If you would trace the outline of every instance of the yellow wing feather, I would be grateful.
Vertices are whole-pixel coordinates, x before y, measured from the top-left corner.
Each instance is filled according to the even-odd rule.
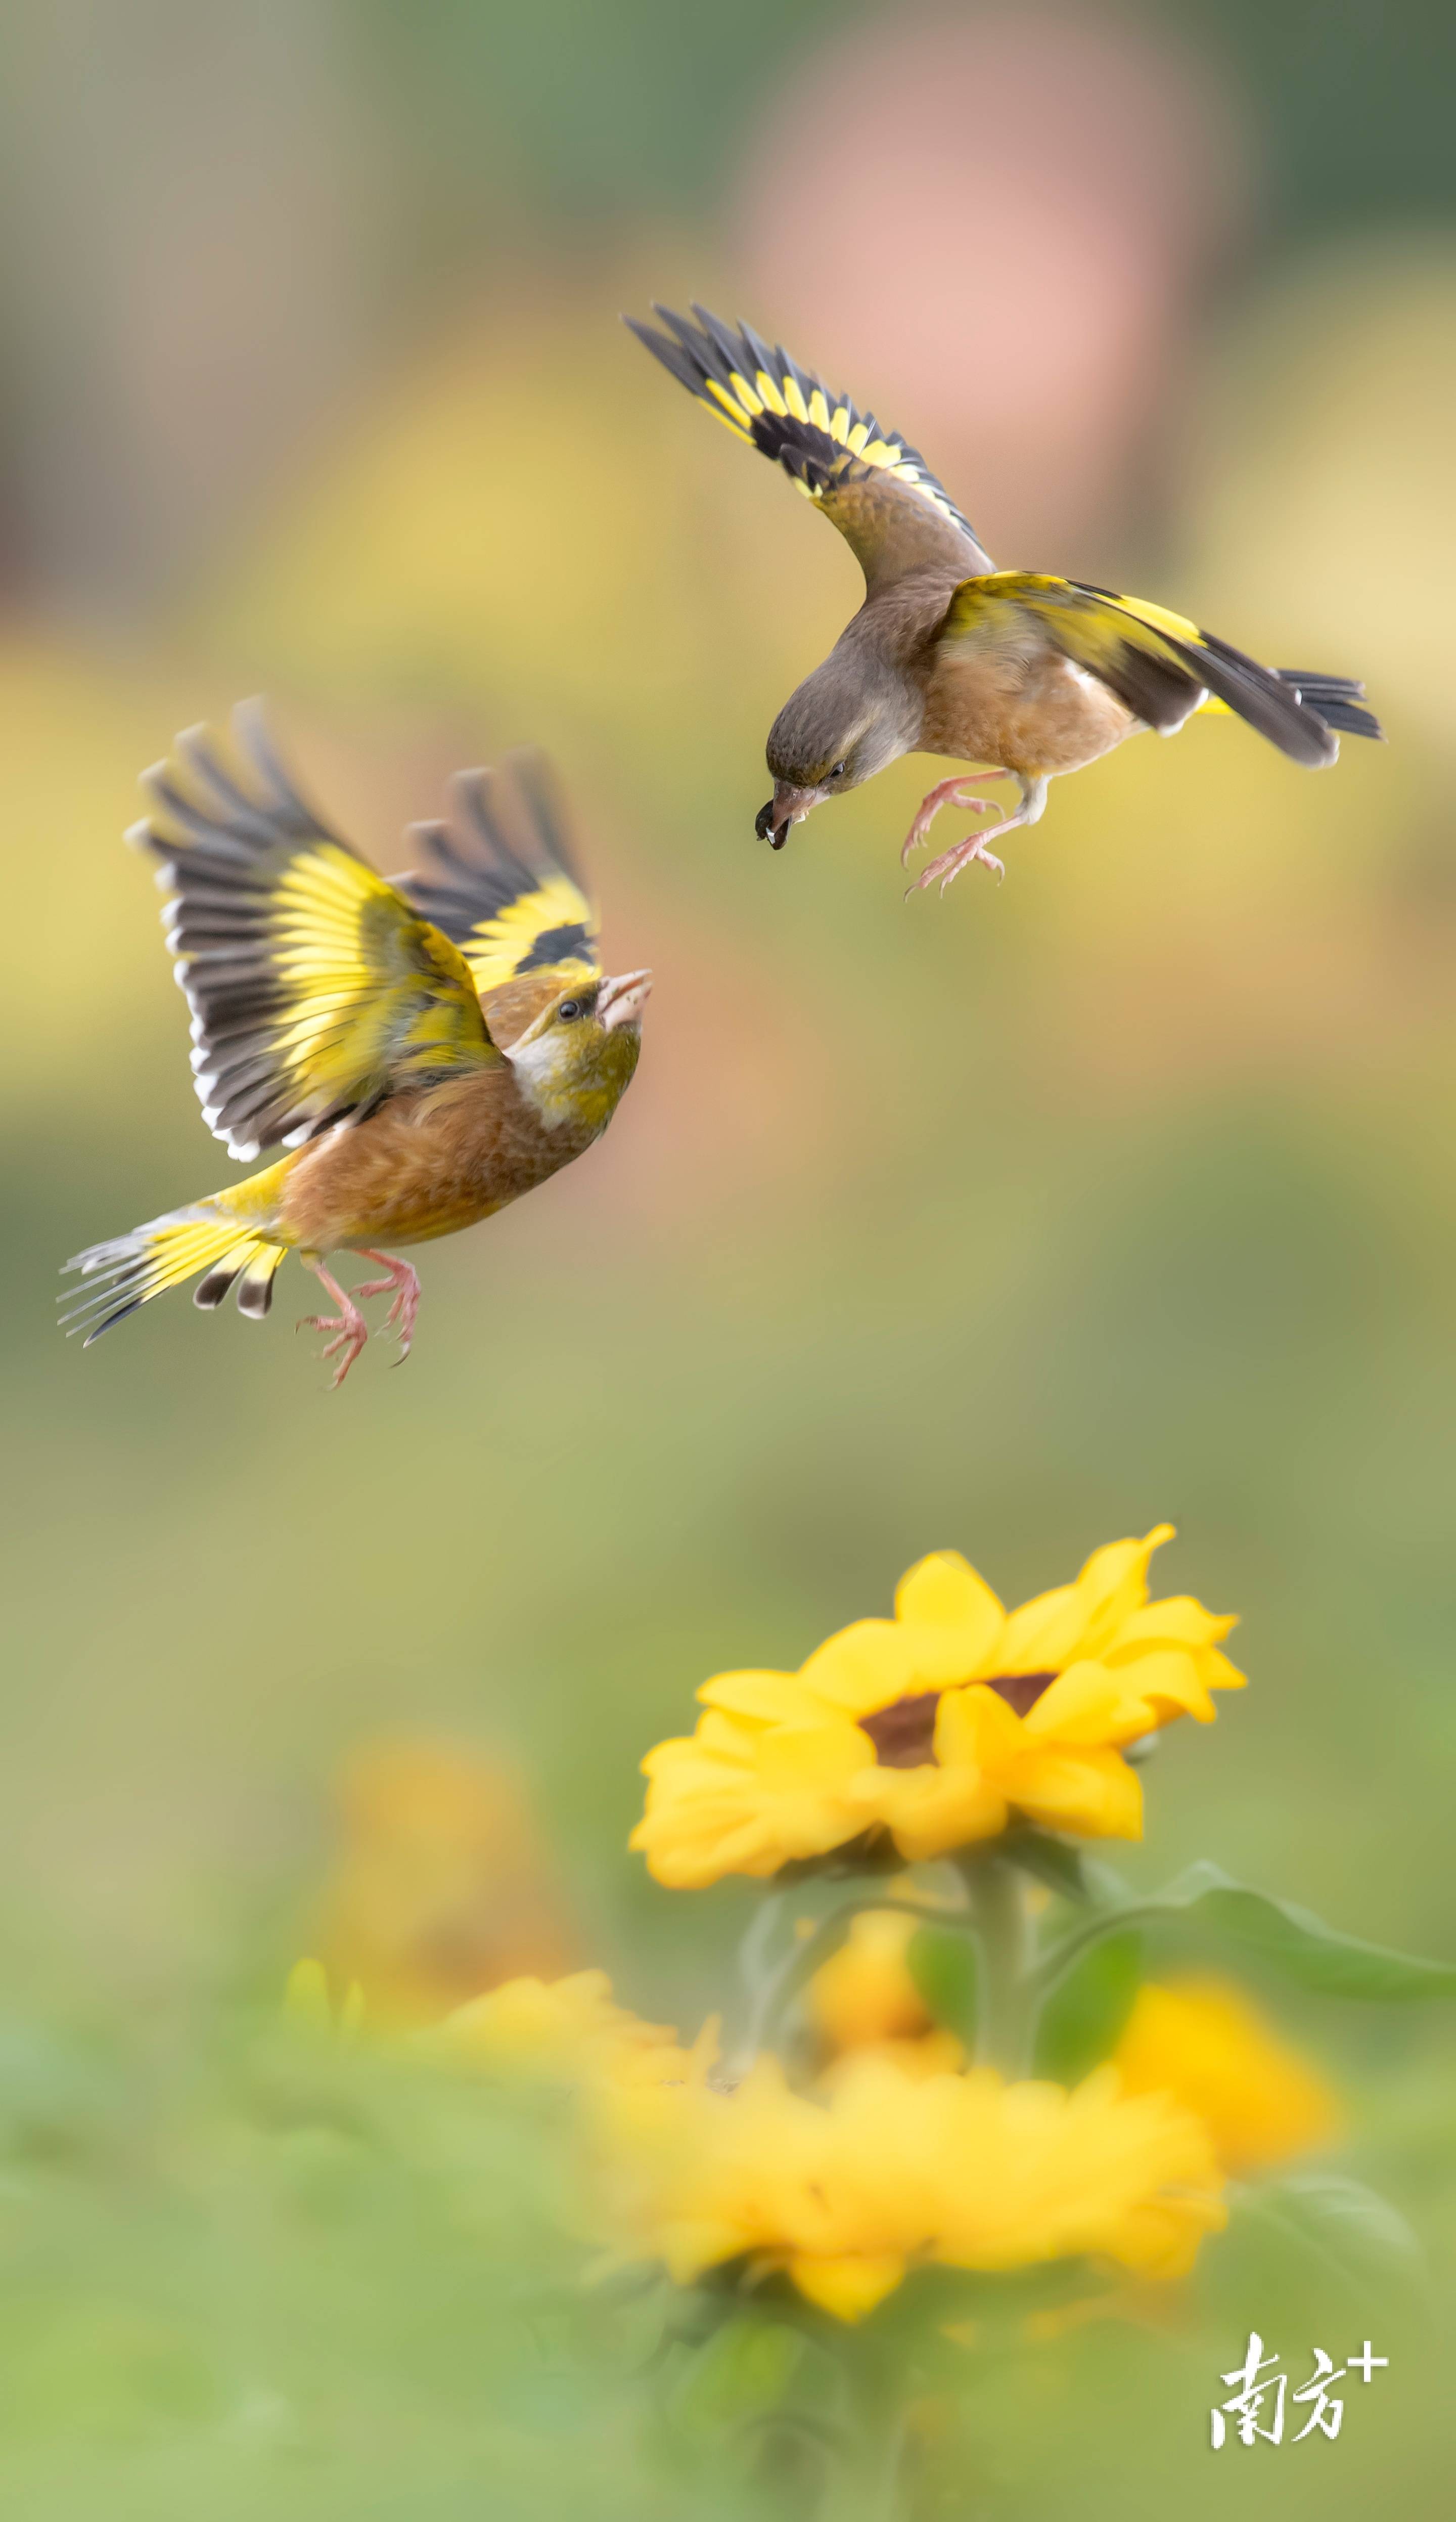
[[[1220,706],[1243,718],[1295,761],[1320,768],[1336,759],[1339,741],[1314,707],[1304,705],[1298,683],[1262,665],[1188,620],[1155,603],[1044,574],[1005,572],[971,578],[956,589],[941,625],[941,642],[974,641],[1035,626],[1053,648],[1106,683],[1135,717],[1150,726],[1171,731],[1202,706]]]
[[[147,774],[154,813],[128,836],[159,859],[167,935],[193,1014],[194,1070],[207,1124],[240,1159],[281,1141],[296,1144],[338,1120],[376,1108],[388,1095],[495,1060],[471,971],[456,947],[311,812],[283,772],[255,706],[234,717],[242,773],[236,778],[211,738],[197,729],[177,738],[177,762]]]

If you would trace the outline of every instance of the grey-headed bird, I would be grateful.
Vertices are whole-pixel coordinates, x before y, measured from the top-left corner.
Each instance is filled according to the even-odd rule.
[[[1083,768],[1145,727],[1171,735],[1201,709],[1236,713],[1298,764],[1319,769],[1337,760],[1340,733],[1381,736],[1357,679],[1264,666],[1159,604],[1051,575],[997,570],[971,527],[914,447],[745,326],[735,331],[700,305],[691,320],[658,305],[665,331],[625,319],[652,353],[740,438],[782,466],[845,537],[864,573],[867,596],[827,658],[796,690],[773,723],[765,752],[775,787],[754,827],[776,849],[815,806],[857,787],[902,755],[919,750],[959,760],[1015,782],[1020,800],[1009,814],[957,773],[929,790],[900,853],[907,866],[942,806],[1002,815],[994,838],[1041,819],[1052,776]],[[1005,873],[979,828],[933,860],[917,877],[918,888],[946,884],[973,863]]]

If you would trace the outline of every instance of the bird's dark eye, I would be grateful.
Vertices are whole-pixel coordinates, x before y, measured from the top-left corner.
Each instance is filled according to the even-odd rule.
[[[833,765],[829,775],[832,779],[842,777],[847,772],[847,761],[840,761]]]
[[[579,1018],[583,1012],[582,1003],[574,999],[568,999],[561,1004],[558,1010],[559,1021],[570,1022]]]

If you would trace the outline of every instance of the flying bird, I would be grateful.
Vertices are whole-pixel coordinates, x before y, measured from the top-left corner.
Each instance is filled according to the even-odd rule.
[[[867,597],[825,661],[796,690],[774,721],[765,751],[775,789],[754,827],[776,849],[814,807],[858,786],[902,755],[918,750],[961,760],[1016,783],[1020,803],[1009,813],[957,773],[930,789],[900,852],[906,866],[943,806],[1003,817],[992,837],[1040,820],[1053,775],[1081,769],[1144,727],[1171,735],[1200,709],[1238,714],[1296,762],[1318,769],[1337,759],[1340,733],[1381,736],[1357,679],[1264,666],[1162,606],[1057,576],[997,570],[972,528],[913,446],[745,326],[735,331],[700,305],[691,320],[658,305],[664,331],[625,318],[646,349],[739,438],[780,465],[842,534],[863,570]],[[980,828],[927,864],[916,884],[945,886],[973,863],[1005,873]]]
[[[411,826],[424,870],[386,881],[303,801],[276,754],[259,703],[234,712],[235,764],[204,727],[178,735],[173,758],[145,774],[152,812],[126,837],[157,860],[167,942],[192,1012],[193,1065],[206,1124],[239,1160],[279,1144],[287,1151],[247,1179],[86,1250],[67,1265],[87,1283],[66,1298],[65,1325],[94,1339],[153,1297],[203,1273],[194,1303],[215,1309],[234,1285],[244,1315],[265,1316],[280,1264],[295,1251],[338,1310],[304,1319],[325,1334],[338,1387],[369,1337],[359,1300],[388,1294],[387,1326],[409,1350],[421,1289],[413,1267],[383,1246],[437,1238],[492,1215],[579,1157],[605,1131],[636,1069],[650,972],[603,975],[594,911],[576,877],[562,800],[541,757],[515,755],[502,775],[473,770],[454,779],[449,819]],[[348,1292],[324,1265],[339,1251],[357,1252],[384,1274]]]

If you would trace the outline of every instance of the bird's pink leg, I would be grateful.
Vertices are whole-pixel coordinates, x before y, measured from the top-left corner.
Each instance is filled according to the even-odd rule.
[[[923,890],[938,880],[941,893],[967,865],[978,863],[987,866],[1004,878],[1004,864],[987,851],[982,835],[974,833],[928,864],[908,891]],[[1046,776],[1026,776],[1013,772],[1022,790],[1022,805],[997,827],[998,835],[1037,822],[1046,809],[1048,784]]]
[[[369,1247],[359,1247],[362,1257],[376,1261],[388,1274],[381,1280],[364,1284],[353,1292],[361,1299],[393,1290],[393,1299],[386,1319],[386,1328],[397,1327],[400,1348],[398,1363],[409,1353],[421,1296],[420,1283],[412,1266],[396,1257]]]
[[[998,801],[985,798],[978,790],[965,786],[965,774],[958,774],[939,783],[928,793],[915,817],[901,851],[902,865],[908,866],[911,856],[926,840],[935,817],[944,805],[953,802],[967,811],[1005,813]],[[1013,774],[999,771],[987,775],[1005,777]]]
[[[369,1335],[366,1322],[352,1298],[330,1274],[320,1260],[308,1258],[304,1261],[340,1309],[337,1316],[301,1318],[297,1328],[311,1327],[336,1334],[320,1354],[325,1361],[343,1351],[334,1377],[332,1388],[339,1388],[361,1353]]]

